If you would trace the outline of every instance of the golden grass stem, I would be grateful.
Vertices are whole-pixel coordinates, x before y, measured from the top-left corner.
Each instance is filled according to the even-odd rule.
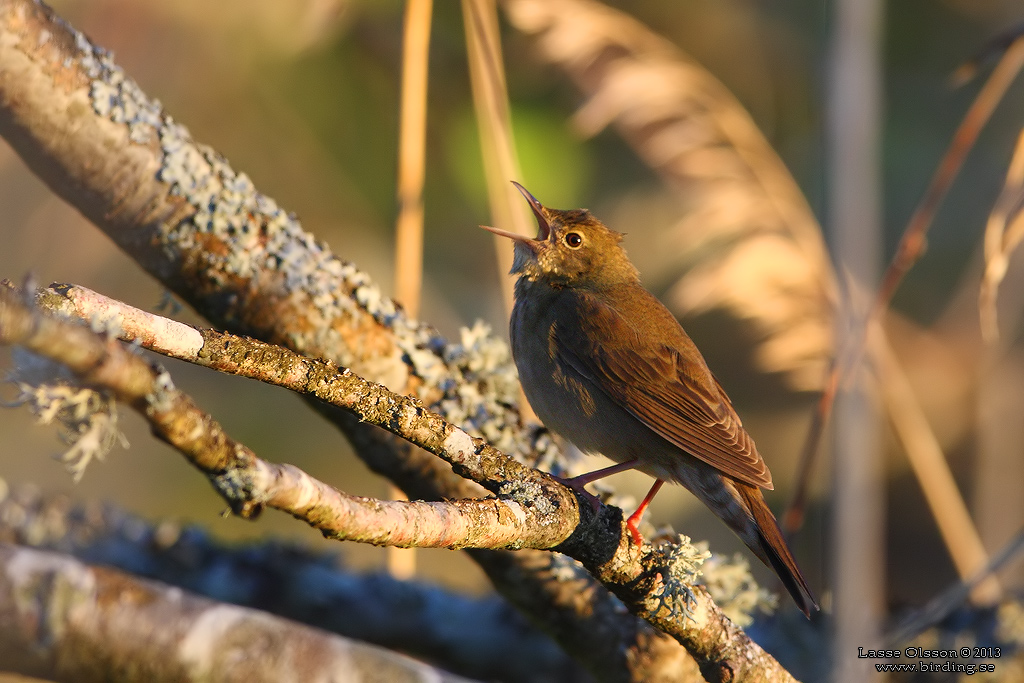
[[[526,235],[535,234],[527,206],[510,181],[523,180],[515,148],[501,47],[496,4],[493,0],[462,0],[473,97],[478,125],[492,220],[496,227]],[[512,246],[509,240],[495,237],[503,294],[507,312],[511,312],[513,301],[512,280],[504,276],[512,266]]]
[[[966,581],[984,569],[989,563],[989,557],[936,437],[908,380],[880,325],[876,323],[871,325],[868,344],[876,375],[893,428],[905,451],[960,578]],[[971,599],[976,605],[995,605],[1003,595],[999,580],[991,574],[971,589]]]
[[[396,229],[395,296],[411,317],[416,318],[419,314],[422,284],[423,225],[424,221],[423,192],[425,168],[428,71],[432,0],[408,0],[406,8],[403,53],[397,195],[398,213]]]
[[[411,318],[418,318],[422,296],[424,211],[423,193],[425,165],[429,50],[433,0],[408,0],[406,7],[403,48],[397,192],[398,214],[396,223],[395,296]],[[388,547],[386,560],[389,573],[397,579],[410,579],[416,574],[416,555],[414,549]],[[389,497],[395,500],[405,499],[404,493],[397,486],[389,485]]]
[[[1024,188],[1024,130],[1018,138],[1005,181],[1003,189],[994,206],[986,225],[984,240],[985,268],[979,293],[979,309],[982,337],[989,345],[999,340],[997,301],[999,287],[1008,270],[1010,255],[1024,237],[1024,212],[1020,208],[1021,195]]]
[[[462,0],[462,6],[473,97],[478,126],[492,221],[496,227],[526,235],[534,234],[530,214],[519,193],[510,181],[523,179],[515,147],[500,38],[497,8],[494,0]],[[510,240],[494,236],[505,312],[510,315],[514,304],[513,281],[505,275],[512,267],[512,246]],[[524,394],[520,392],[520,411],[524,420],[538,421]]]

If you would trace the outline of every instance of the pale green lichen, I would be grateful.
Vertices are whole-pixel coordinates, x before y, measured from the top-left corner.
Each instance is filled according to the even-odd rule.
[[[730,557],[719,555],[709,554],[702,567],[702,575],[699,582],[706,587],[713,600],[733,622],[742,627],[750,625],[756,612],[769,614],[778,607],[778,597],[766,589],[758,585],[750,571],[749,561],[743,555],[737,554]],[[707,551],[708,547],[707,542],[698,542],[695,547]]]
[[[87,467],[94,459],[101,461],[117,442],[126,448],[129,444],[118,428],[118,413],[116,403],[109,394],[78,385],[74,377],[61,365],[16,347],[12,352],[14,367],[6,379],[18,391],[12,401],[6,404],[10,407],[25,406],[33,413],[40,424],[58,424],[61,428],[61,437],[69,447],[60,457],[77,482],[81,479]]]
[[[660,618],[674,618],[680,615],[688,616],[691,606],[695,604],[696,598],[692,588],[702,574],[701,567],[710,554],[706,549],[693,545],[689,537],[679,533],[674,542],[660,544],[655,548],[660,555],[657,564],[659,568],[660,580],[648,596],[648,600],[655,604],[652,610]]]
[[[1011,600],[1001,604],[997,611],[997,624],[995,633],[996,637],[1000,642],[1013,645],[1018,650],[1024,650],[1024,603],[1015,600]]]

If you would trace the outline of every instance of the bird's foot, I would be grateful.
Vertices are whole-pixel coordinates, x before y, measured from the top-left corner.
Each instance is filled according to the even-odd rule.
[[[643,545],[643,538],[638,529],[644,510],[643,509],[639,509],[626,519],[626,525],[634,544],[638,549]]]
[[[594,513],[597,514],[602,504],[599,498],[585,489],[585,485],[590,481],[585,474],[577,477],[565,478],[552,475],[558,482],[574,491],[581,497],[589,502]]]
[[[642,545],[643,539],[638,529],[638,526],[647,508],[664,483],[662,479],[657,479],[640,505],[626,521],[627,528],[630,533],[635,544],[638,548]]]

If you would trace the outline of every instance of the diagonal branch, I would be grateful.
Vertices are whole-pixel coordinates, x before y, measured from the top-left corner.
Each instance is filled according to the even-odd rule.
[[[261,459],[245,446],[231,439],[214,419],[197,407],[190,397],[174,388],[169,377],[117,343],[108,342],[83,326],[46,315],[35,315],[20,302],[12,289],[0,288],[0,344],[18,345],[65,365],[87,385],[113,392],[118,400],[132,406],[148,420],[155,434],[173,446],[208,477],[236,514],[251,519],[265,506],[285,511],[319,529],[326,537],[384,545],[460,548],[550,547],[559,543],[574,528],[576,520],[550,513],[560,499],[572,500],[568,491],[552,482],[548,487],[554,493],[548,506],[496,499],[441,502],[380,501],[344,494],[291,465],[277,465]],[[246,367],[256,367],[277,377],[305,377],[304,386],[321,388],[312,394],[328,394],[361,419],[374,420],[396,433],[415,435],[457,465],[474,460],[473,441],[465,433],[435,415],[411,408],[412,401],[346,372],[338,372],[329,362],[303,358],[264,343],[209,331],[215,347],[231,359],[247,358]],[[486,445],[490,457],[477,460],[507,461],[513,471],[528,469]],[[480,477],[481,470],[471,465],[462,467]],[[543,495],[544,488],[533,487],[534,495]],[[282,356],[294,362],[273,363]],[[305,364],[305,375],[298,366]]]

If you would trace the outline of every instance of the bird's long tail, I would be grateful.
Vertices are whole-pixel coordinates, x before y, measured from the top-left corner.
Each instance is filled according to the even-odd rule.
[[[802,612],[809,617],[812,610],[817,611],[819,607],[785,541],[775,518],[765,502],[760,489],[735,480],[734,485],[753,519],[757,537],[750,533],[740,533],[741,538],[756,555],[767,565],[773,568]]]

